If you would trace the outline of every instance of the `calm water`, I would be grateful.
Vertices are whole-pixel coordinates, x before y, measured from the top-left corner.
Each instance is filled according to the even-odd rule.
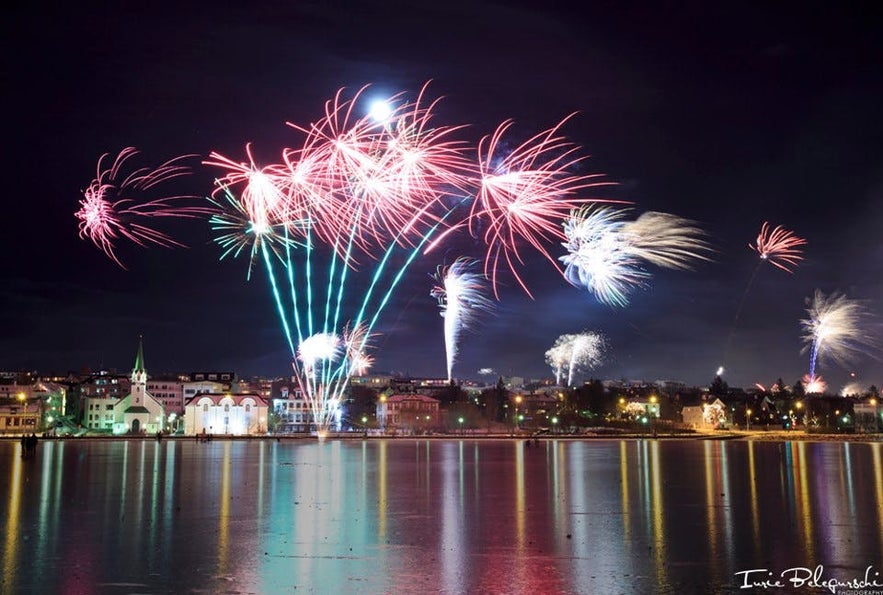
[[[334,441],[330,442],[216,441],[202,445],[191,441],[41,442],[36,457],[22,460],[17,442],[0,442],[0,521],[6,529],[1,549],[1,593],[462,593],[784,593],[786,589],[741,589],[737,572],[765,568],[777,575],[790,568],[824,566],[824,579],[862,579],[866,568],[883,584],[883,446],[879,443],[783,443],[708,441],[546,441],[535,447],[512,441]],[[799,592],[828,592],[804,585]]]

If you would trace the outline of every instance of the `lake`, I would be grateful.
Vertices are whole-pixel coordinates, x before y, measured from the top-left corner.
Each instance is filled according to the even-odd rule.
[[[838,583],[868,579],[883,584],[883,446],[878,442],[757,442],[738,440],[545,440],[533,446],[518,440],[371,440],[288,441],[98,440],[41,441],[36,456],[22,458],[18,441],[0,441],[0,521],[6,528],[1,557],[1,593],[532,593],[830,593],[810,583],[809,574],[845,593]],[[763,580],[788,586],[741,588]]]

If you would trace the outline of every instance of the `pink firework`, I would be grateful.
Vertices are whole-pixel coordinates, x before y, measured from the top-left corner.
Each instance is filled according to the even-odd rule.
[[[771,230],[768,222],[764,222],[757,237],[756,245],[749,244],[750,248],[758,253],[762,260],[766,260],[775,266],[789,273],[793,272],[790,267],[796,266],[802,259],[802,251],[800,247],[806,244],[806,240],[797,236],[792,232],[778,225]]]
[[[212,213],[212,208],[181,204],[186,200],[199,198],[194,196],[173,196],[141,201],[141,197],[159,185],[190,173],[190,168],[181,163],[194,155],[186,155],[172,159],[155,168],[142,167],[126,173],[127,161],[139,153],[134,147],[127,147],[120,152],[109,168],[103,168],[104,161],[110,154],[101,155],[97,165],[96,176],[84,192],[79,209],[75,214],[79,221],[79,234],[81,238],[90,240],[121,267],[125,268],[115,252],[115,242],[122,237],[142,246],[153,244],[165,247],[185,246],[166,234],[146,224],[145,220],[161,217],[189,218]]]
[[[288,219],[289,205],[279,179],[272,166],[263,168],[256,166],[252,153],[250,144],[246,144],[248,163],[237,162],[213,151],[203,164],[222,168],[228,172],[219,179],[213,194],[215,198],[227,188],[243,184],[243,189],[239,197],[242,209],[248,216],[255,229],[264,230]]]
[[[479,168],[478,193],[470,211],[469,230],[474,234],[481,228],[480,234],[487,248],[484,264],[485,275],[490,279],[494,293],[498,297],[497,272],[503,262],[527,294],[533,297],[517,270],[524,263],[521,244],[529,245],[558,268],[556,261],[548,252],[546,245],[565,241],[562,225],[570,211],[586,204],[587,200],[577,194],[586,189],[609,184],[597,181],[598,175],[572,175],[568,170],[585,159],[576,155],[577,147],[557,134],[567,117],[556,126],[532,137],[503,156],[503,136],[513,124],[510,120],[501,124],[493,134],[483,138],[478,147]]]

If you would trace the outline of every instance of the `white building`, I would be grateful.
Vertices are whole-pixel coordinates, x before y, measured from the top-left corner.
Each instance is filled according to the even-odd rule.
[[[272,398],[272,408],[278,419],[275,431],[279,433],[309,432],[314,423],[314,419],[309,402],[300,390],[295,387],[286,383],[278,387],[278,397]]]
[[[184,431],[185,435],[195,436],[204,434],[241,436],[242,435],[261,435],[267,433],[267,420],[269,409],[268,401],[256,393],[209,393],[196,395],[185,401]]]

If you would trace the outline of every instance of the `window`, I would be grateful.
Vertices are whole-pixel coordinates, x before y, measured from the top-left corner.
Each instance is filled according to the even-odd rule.
[[[203,404],[203,412],[205,412],[207,413],[209,409],[209,405],[206,403],[207,404]]]
[[[225,412],[229,412],[230,408],[230,406],[229,404],[225,404],[224,406],[224,410]]]
[[[249,404],[248,403],[245,407],[245,412],[247,413],[251,411],[251,405]]]

